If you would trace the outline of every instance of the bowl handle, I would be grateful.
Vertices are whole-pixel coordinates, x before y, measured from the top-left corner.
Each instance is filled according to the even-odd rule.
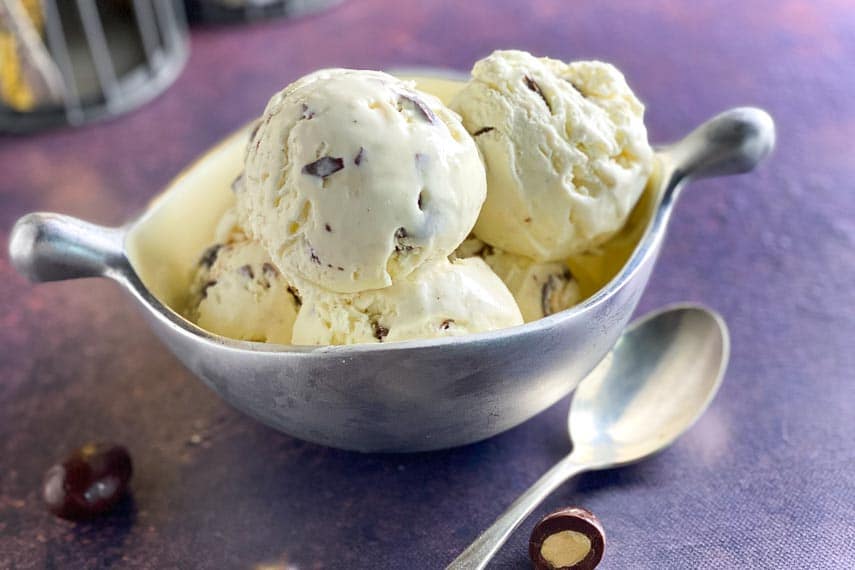
[[[34,282],[43,282],[79,278],[104,276],[116,278],[124,274],[129,265],[123,250],[125,232],[124,228],[108,228],[88,223],[72,217],[51,213],[30,213],[19,219],[12,229],[9,244],[9,252],[12,263],[18,272]]]
[[[771,116],[761,109],[750,107],[741,107],[728,110],[708,120],[678,142],[660,149],[659,154],[667,158],[674,170],[674,178],[681,182],[695,179],[744,173],[752,170],[773,150],[775,143],[775,127]]]

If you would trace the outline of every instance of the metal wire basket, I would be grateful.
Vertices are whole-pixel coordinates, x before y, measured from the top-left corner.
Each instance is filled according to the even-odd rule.
[[[74,125],[111,118],[135,108],[154,98],[175,80],[187,59],[189,44],[183,4],[178,0],[0,0],[0,132],[23,133],[61,124]]]
[[[325,9],[341,2],[341,0],[186,0],[187,11],[191,21],[224,23],[228,22],[257,20],[278,17],[294,18]]]

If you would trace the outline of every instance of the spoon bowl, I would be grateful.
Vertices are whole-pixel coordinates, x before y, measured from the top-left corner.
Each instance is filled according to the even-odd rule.
[[[593,468],[599,465],[613,467],[634,462],[663,449],[693,424],[710,403],[723,377],[729,358],[729,336],[723,319],[715,312],[694,305],[674,305],[648,315],[632,324],[618,341],[613,349],[575,390],[568,418],[568,424],[575,458]]]

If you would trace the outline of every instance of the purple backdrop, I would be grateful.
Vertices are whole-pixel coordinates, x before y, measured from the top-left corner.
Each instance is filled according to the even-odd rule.
[[[494,48],[521,48],[563,59],[601,58],[619,65],[646,104],[652,140],[669,142],[719,110],[744,103],[768,108],[778,123],[779,145],[775,155],[754,175],[698,183],[685,194],[641,311],[679,300],[701,301],[724,313],[732,330],[734,355],[723,388],[707,415],[674,447],[637,467],[584,476],[556,492],[534,516],[568,504],[582,504],[600,515],[610,540],[602,568],[846,568],[855,566],[855,387],[855,158],[855,10],[849,0],[803,1],[610,2],[545,0],[394,2],[350,0],[335,10],[305,20],[194,31],[190,63],[174,87],[146,108],[108,124],[23,138],[0,138],[0,502],[0,568],[278,568],[438,568],[447,563],[569,447],[564,427],[567,400],[503,436],[458,450],[407,456],[368,456],[322,448],[278,434],[230,410],[180,366],[151,335],[129,299],[109,282],[89,280],[32,287],[14,273],[5,254],[10,226],[18,216],[32,210],[54,210],[113,225],[132,217],[185,164],[223,136],[258,113],[271,93],[304,72],[330,65],[378,68],[416,64],[465,68]],[[54,519],[43,510],[38,495],[41,474],[56,458],[89,439],[125,441],[137,461],[132,500],[102,522],[80,525]],[[525,568],[529,519],[496,558],[495,568]]]

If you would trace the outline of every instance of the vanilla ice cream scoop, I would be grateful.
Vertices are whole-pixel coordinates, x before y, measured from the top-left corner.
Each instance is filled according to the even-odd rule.
[[[335,292],[353,292],[386,287],[409,274],[428,259],[448,256],[467,235],[475,222],[486,193],[485,171],[476,146],[456,115],[434,97],[414,90],[413,85],[380,72],[333,69],[317,71],[295,82],[270,100],[255,134],[247,148],[244,182],[236,187],[241,218],[250,234],[264,245],[276,265],[284,272]]]
[[[473,135],[483,155],[487,170],[488,194],[475,228],[475,235],[496,247],[541,261],[559,261],[601,243],[621,227],[642,192],[652,169],[653,152],[648,142],[643,117],[644,108],[617,69],[606,63],[587,61],[567,63],[547,58],[538,58],[522,51],[497,51],[474,65],[471,79],[449,105],[462,116],[465,127]]]
[[[473,237],[464,241],[454,253],[457,258],[481,257],[509,289],[519,307],[525,322],[530,322],[569,308],[581,301],[582,297],[579,285],[566,264],[562,262],[539,262],[527,257],[503,251],[487,244],[479,239]]]
[[[425,264],[387,288],[351,294],[342,294],[308,286],[301,287],[303,303],[294,325],[293,344],[308,345],[351,344],[399,341],[411,339],[453,336],[493,330],[522,324],[523,320],[515,301],[506,287],[480,258],[452,260],[441,259]]]
[[[235,222],[233,212],[228,212],[217,230],[217,242],[206,250],[201,258],[191,286],[191,298],[187,311],[188,318],[210,332],[235,339],[282,344],[290,344],[293,325],[300,302],[296,289],[290,285],[273,263],[264,248],[257,242],[248,239]]]

